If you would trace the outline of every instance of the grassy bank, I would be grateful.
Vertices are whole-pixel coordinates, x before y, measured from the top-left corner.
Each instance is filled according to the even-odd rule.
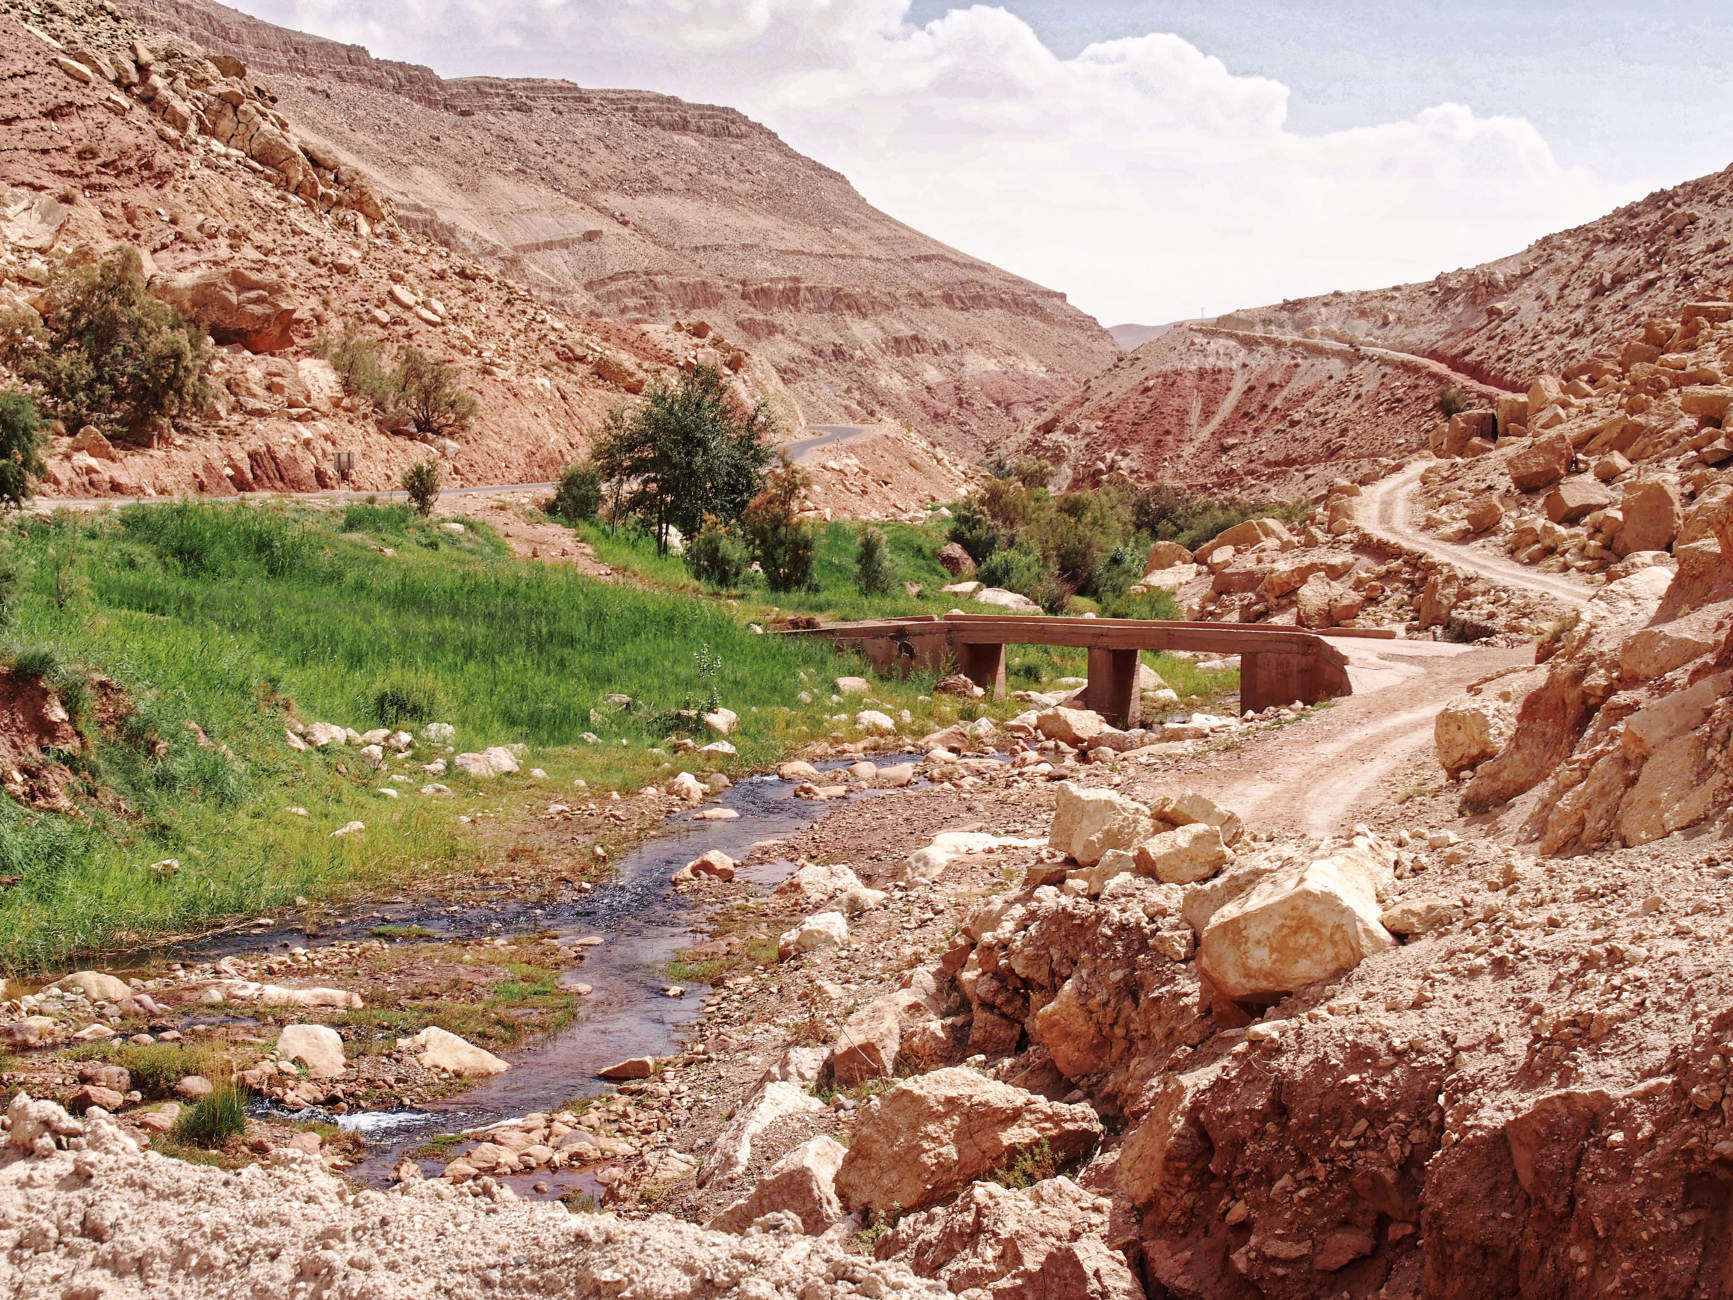
[[[547,798],[581,777],[593,787],[632,787],[669,776],[676,756],[661,751],[682,710],[719,701],[741,714],[737,759],[704,760],[702,770],[739,770],[767,763],[808,740],[831,735],[829,678],[859,666],[810,641],[752,635],[737,611],[676,592],[594,583],[563,567],[515,562],[485,530],[446,531],[395,508],[359,505],[344,511],[242,506],[139,506],[120,513],[22,520],[5,547],[17,575],[5,635],[17,662],[57,683],[91,745],[64,756],[78,816],[34,811],[0,800],[0,874],[17,879],[0,896],[0,966],[10,971],[54,966],[76,955],[126,952],[165,934],[427,872],[461,870],[482,850],[457,813],[504,806],[519,777],[488,784],[446,775],[458,798],[383,798],[352,750],[297,754],[284,741],[287,719],[329,721],[355,728],[453,723],[459,750],[522,742],[549,776]],[[876,697],[942,724],[956,706],[919,698],[929,681],[883,682]],[[366,822],[365,833],[334,839],[329,833],[352,819]],[[114,680],[130,706],[118,706],[93,673]]]

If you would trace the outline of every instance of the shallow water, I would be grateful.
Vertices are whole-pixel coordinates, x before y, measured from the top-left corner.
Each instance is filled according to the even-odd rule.
[[[599,934],[606,942],[587,949],[585,962],[565,978],[592,986],[573,1021],[555,1035],[509,1055],[512,1069],[424,1109],[329,1114],[303,1109],[294,1118],[322,1118],[365,1137],[368,1151],[348,1173],[370,1183],[385,1184],[403,1154],[438,1134],[471,1130],[612,1090],[614,1085],[596,1077],[596,1071],[628,1057],[670,1055],[701,1016],[708,985],[689,985],[682,999],[663,996],[667,962],[693,943],[691,904],[670,885],[670,875],[707,849],[743,859],[760,841],[779,838],[813,824],[843,802],[796,799],[793,784],[762,775],[741,781],[702,807],[727,807],[741,814],[736,820],[698,820],[692,811],[679,812],[619,863],[613,876],[587,895],[553,905],[463,909],[455,913],[423,902],[375,906],[365,914],[321,927],[315,935],[287,927],[204,945],[202,958],[299,942],[312,944],[364,936],[382,924],[416,924],[442,937],[546,931],[566,941]],[[552,1196],[574,1191],[600,1194],[589,1173],[542,1170],[506,1179],[524,1195],[535,1182],[547,1182]],[[760,885],[774,885],[792,873],[795,863],[779,861],[742,870],[742,877]],[[849,799],[872,797],[875,791],[860,791]],[[888,756],[880,765],[905,760]]]

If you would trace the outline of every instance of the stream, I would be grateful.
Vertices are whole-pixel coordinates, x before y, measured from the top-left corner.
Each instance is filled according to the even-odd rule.
[[[732,820],[697,819],[695,809],[678,813],[620,861],[613,875],[589,894],[552,905],[452,909],[425,901],[377,906],[350,918],[321,925],[314,935],[288,927],[196,946],[191,955],[205,957],[305,942],[309,945],[365,936],[382,923],[414,924],[439,937],[545,932],[568,944],[595,935],[603,938],[562,981],[592,986],[573,1020],[558,1032],[510,1055],[511,1069],[425,1108],[335,1114],[309,1109],[293,1113],[296,1119],[323,1119],[366,1139],[366,1152],[346,1173],[372,1185],[386,1185],[403,1156],[435,1135],[468,1131],[613,1090],[614,1084],[596,1077],[596,1071],[628,1057],[672,1055],[704,1012],[709,986],[691,985],[680,999],[663,996],[666,964],[694,941],[692,904],[673,888],[669,876],[705,850],[716,849],[738,860],[747,857],[755,845],[810,826],[843,802],[883,793],[869,789],[829,802],[797,799],[793,783],[765,774],[744,779],[700,807],[734,809],[740,816]],[[588,1171],[544,1169],[503,1179],[528,1196],[533,1182],[549,1184],[548,1196],[599,1191]],[[793,861],[780,860],[741,869],[737,879],[772,887],[794,872]],[[879,757],[880,764],[919,758],[910,755]],[[845,760],[818,765],[824,770],[847,766]]]

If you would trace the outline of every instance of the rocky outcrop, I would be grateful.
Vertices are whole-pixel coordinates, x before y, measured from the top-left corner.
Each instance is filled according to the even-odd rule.
[[[293,327],[298,307],[286,283],[258,276],[240,267],[197,271],[163,277],[152,283],[152,291],[191,318],[205,324],[218,344],[239,344],[254,353],[280,352],[293,344]]]
[[[1039,1149],[1060,1161],[1074,1160],[1093,1150],[1103,1136],[1100,1122],[1089,1106],[1057,1103],[960,1066],[915,1077],[874,1098],[861,1113],[837,1177],[837,1191],[846,1209],[867,1213],[920,1209],[991,1173],[1009,1168],[1019,1154]]]

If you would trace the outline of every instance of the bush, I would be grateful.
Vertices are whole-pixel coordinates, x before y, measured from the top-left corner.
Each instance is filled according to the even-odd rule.
[[[44,470],[41,452],[42,435],[40,418],[36,407],[29,397],[15,391],[0,392],[0,501],[20,508],[29,498],[34,482]]]
[[[983,503],[974,496],[958,504],[948,532],[948,539],[960,545],[978,565],[1011,540],[1006,530],[990,517]]]
[[[1455,386],[1447,386],[1439,390],[1436,400],[1437,408],[1444,418],[1449,419],[1462,412],[1469,409],[1472,404],[1470,397],[1461,389]]]
[[[337,339],[322,338],[318,349],[332,365],[345,392],[370,403],[389,426],[409,428],[432,437],[459,437],[472,426],[478,409],[475,397],[460,387],[458,369],[407,344],[401,349],[394,365],[387,364],[385,345],[350,326]]]
[[[477,413],[477,400],[459,386],[457,368],[406,344],[401,350],[393,380],[393,414],[410,422],[417,431],[430,436],[456,438],[469,430]]]
[[[812,588],[817,536],[814,526],[801,518],[799,512],[806,485],[805,475],[784,455],[765,478],[765,485],[745,510],[742,523],[750,553],[762,569],[770,589],[777,593]]]
[[[442,468],[436,459],[429,457],[407,466],[402,475],[402,486],[409,500],[419,514],[425,517],[430,515],[440,494],[443,476]]]
[[[1182,613],[1174,597],[1167,590],[1153,589],[1133,594],[1129,592],[1123,594],[1104,607],[1103,612],[1107,617],[1120,618],[1174,621],[1181,619]]]
[[[745,545],[739,537],[712,516],[706,516],[698,534],[685,545],[684,558],[688,569],[697,580],[709,586],[724,589],[737,589],[749,569],[750,559]]]
[[[603,479],[600,471],[592,460],[586,460],[566,467],[563,471],[554,495],[547,509],[548,514],[570,523],[589,522],[596,518],[601,505]]]
[[[218,1081],[212,1092],[181,1113],[173,1129],[173,1136],[183,1143],[208,1149],[220,1147],[233,1138],[241,1136],[245,1131],[247,1098],[244,1091],[225,1081]]]
[[[596,444],[595,463],[603,479],[620,484],[618,513],[638,518],[656,536],[659,552],[666,554],[672,529],[689,538],[695,536],[707,514],[727,525],[738,521],[763,485],[763,471],[772,454],[764,444],[774,436],[775,421],[763,401],[749,409],[742,406],[721,371],[701,364],[674,385],[659,381],[646,391],[643,403],[634,409],[616,408]]]
[[[201,409],[206,399],[205,375],[213,350],[206,330],[148,292],[138,250],[123,246],[93,265],[68,268],[57,273],[48,284],[41,326],[10,321],[1,356],[30,382],[40,387],[52,413],[72,428],[89,423],[111,434],[137,434],[158,419]]]
[[[1312,507],[1306,500],[1283,502],[1232,496],[1198,498],[1170,485],[1139,492],[1133,507],[1132,523],[1136,530],[1154,540],[1170,540],[1194,550],[1227,529],[1249,519],[1271,517],[1290,525],[1298,524],[1310,515]]]
[[[986,586],[1006,589],[1039,600],[1039,594],[1054,576],[1044,558],[1027,543],[1019,543],[994,552],[980,567],[975,577]]]
[[[437,680],[432,674],[406,672],[393,677],[376,689],[367,704],[367,711],[377,725],[394,729],[438,720],[445,709],[444,697]]]
[[[889,592],[895,584],[895,573],[890,560],[888,544],[884,531],[869,525],[859,531],[855,561],[855,580],[857,588],[865,595],[877,595]]]
[[[1098,567],[1090,579],[1089,592],[1104,607],[1118,600],[1142,578],[1148,548],[1135,541],[1120,543]]]

